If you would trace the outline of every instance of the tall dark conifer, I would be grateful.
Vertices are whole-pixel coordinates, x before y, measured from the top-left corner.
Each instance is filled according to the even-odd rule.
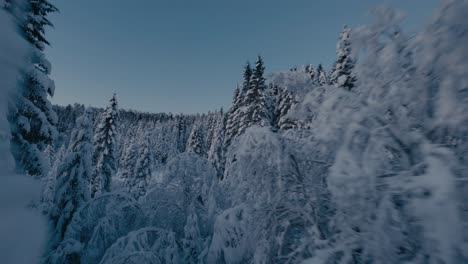
[[[259,56],[258,56],[256,64],[252,74],[248,91],[245,95],[243,107],[245,108],[245,113],[243,117],[243,122],[241,122],[240,131],[243,132],[248,127],[253,125],[264,126],[269,125],[269,115],[267,109],[265,97],[265,93],[266,87],[264,73],[265,69],[263,59]]]
[[[234,93],[233,102],[231,107],[226,114],[226,129],[224,141],[226,147],[229,146],[233,139],[243,132],[241,127],[242,125],[242,121],[246,113],[242,110],[245,103],[246,94],[247,94],[249,90],[253,72],[251,66],[248,61],[244,67],[242,86],[241,88],[237,87]]]
[[[353,71],[355,63],[352,57],[351,53],[350,30],[347,26],[344,26],[337,43],[337,51],[336,49],[337,56],[337,60],[334,65],[333,69],[330,76],[330,82],[337,87],[343,88],[349,90],[350,90],[355,86],[356,78],[353,74]]]
[[[251,66],[249,62],[247,62],[244,68],[243,79],[241,94],[245,95],[247,92],[249,88],[251,79],[252,77],[252,71]]]
[[[45,48],[49,43],[45,37],[45,28],[53,25],[47,18],[48,14],[59,10],[46,0],[31,0],[23,7],[18,7],[24,9],[20,12],[16,12],[17,18],[24,36],[33,47],[33,55],[31,58],[30,66],[24,69],[21,84],[21,89],[14,95],[15,97],[9,107],[9,120],[12,134],[11,149],[19,171],[27,173],[31,175],[41,177],[47,175],[48,167],[42,152],[47,144],[51,144],[57,136],[56,124],[57,122],[57,117],[48,98],[54,95],[55,87],[54,83],[49,77],[51,70],[51,64],[45,57],[43,52]],[[12,4],[9,0],[6,7],[13,10]]]
[[[93,198],[97,194],[101,194],[106,192],[110,192],[111,184],[111,177],[116,173],[117,167],[116,157],[117,151],[117,126],[119,114],[118,113],[118,105],[115,93],[109,102],[109,104],[100,117],[100,120],[97,126],[94,141],[95,150],[93,158],[93,164],[95,165],[91,185],[91,194]]]

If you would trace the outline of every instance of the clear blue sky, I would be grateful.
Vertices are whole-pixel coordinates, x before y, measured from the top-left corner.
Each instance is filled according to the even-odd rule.
[[[233,90],[241,77],[243,64],[248,60],[254,60],[257,54],[261,54],[264,58],[268,72],[288,69],[294,65],[323,63],[328,69],[335,58],[336,40],[344,23],[354,27],[371,21],[369,10],[385,1],[371,0],[168,0],[51,0],[62,11],[50,17],[56,28],[49,29],[47,35],[53,46],[47,49],[47,54],[53,65],[52,76],[56,83],[56,95],[52,102],[63,105],[76,102],[97,106],[104,106],[113,92],[117,93],[121,107],[151,112],[196,113],[229,106]],[[389,5],[406,11],[408,18],[406,25],[411,30],[423,24],[431,14],[438,0],[386,0]]]

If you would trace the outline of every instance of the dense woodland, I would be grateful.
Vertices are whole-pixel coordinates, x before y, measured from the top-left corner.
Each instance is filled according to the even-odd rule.
[[[338,37],[335,62],[329,70],[318,64],[296,66],[283,72],[266,73],[268,58],[257,57],[239,68],[240,79],[229,108],[202,114],[146,113],[118,108],[118,95],[111,95],[106,109],[76,105],[58,106],[49,103],[55,88],[50,78],[51,64],[45,57],[44,50],[48,44],[45,31],[51,24],[46,15],[59,10],[46,0],[30,0],[28,5],[20,6],[17,1],[3,0],[4,12],[13,18],[29,45],[31,59],[21,72],[22,80],[9,102],[8,123],[11,132],[10,147],[18,172],[29,175],[41,183],[41,197],[30,206],[48,218],[48,241],[39,263],[139,263],[468,263],[468,130],[468,2],[463,0],[444,0],[423,29],[415,33],[405,32],[401,27],[403,15],[385,6],[375,10],[375,23],[355,28],[344,27]]]

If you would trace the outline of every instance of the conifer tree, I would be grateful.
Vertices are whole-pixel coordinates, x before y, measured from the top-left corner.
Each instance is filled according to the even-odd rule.
[[[53,27],[53,24],[48,20],[47,15],[50,13],[56,12],[59,10],[52,4],[46,0],[28,0],[28,11],[26,20],[26,24],[24,25],[23,29],[28,40],[31,43],[38,49],[42,51],[45,47],[45,45],[51,45],[45,37],[45,26]]]
[[[96,194],[100,194],[106,192],[110,192],[111,184],[111,178],[116,172],[116,160],[117,148],[116,144],[117,140],[117,127],[119,114],[118,111],[118,105],[115,93],[110,100],[110,103],[101,115],[100,120],[97,126],[94,139],[94,144],[95,150],[93,158],[94,170],[91,185],[91,196],[95,197]]]
[[[49,171],[48,175],[45,180],[44,185],[42,196],[43,212],[45,213],[49,212],[49,210],[53,203],[55,192],[55,188],[57,176],[57,171],[67,153],[65,145],[62,145],[55,154],[53,158],[55,158],[51,164],[51,168]]]
[[[203,157],[207,156],[206,155],[205,143],[204,142],[200,124],[195,124],[190,135],[187,145],[187,152],[194,153]]]
[[[49,167],[48,174],[49,175],[47,175],[41,179],[41,187],[42,185],[41,202],[44,213],[48,211],[48,204],[52,195],[50,192],[49,186],[51,178],[51,174],[56,173],[52,171],[54,163],[56,154],[53,146],[51,145],[47,145],[43,153],[48,169]],[[55,180],[55,176],[54,174],[54,178]]]
[[[244,67],[243,80],[241,94],[244,95],[246,94],[249,88],[251,79],[253,73],[251,67],[250,62],[247,61],[246,65]]]
[[[340,87],[345,89],[350,90],[354,87],[356,79],[352,72],[355,64],[351,54],[350,29],[345,25],[342,31],[337,43],[336,54],[337,52],[337,60],[334,65],[330,78],[330,82],[337,87]]]
[[[54,199],[54,208],[51,213],[52,226],[54,231],[51,242],[52,247],[56,246],[63,238],[66,230],[78,208],[86,202],[89,198],[88,184],[92,171],[92,154],[93,148],[92,143],[93,137],[92,124],[87,111],[83,116],[79,117],[76,121],[76,128],[72,134],[68,153],[64,158],[62,163],[57,170],[57,180]]]
[[[264,75],[265,67],[262,59],[259,55],[256,64],[252,74],[248,91],[245,95],[244,101],[245,113],[243,117],[243,121],[239,129],[241,133],[247,128],[253,125],[264,126],[269,125],[269,115],[267,111],[266,105],[265,94],[266,87]]]
[[[130,186],[133,184],[133,180],[135,176],[134,174],[136,165],[139,155],[139,149],[140,145],[134,140],[132,140],[129,145],[124,152],[125,152],[125,154],[121,163],[120,171],[120,176],[128,190],[130,190]]]
[[[242,123],[246,113],[242,110],[245,102],[245,97],[249,90],[253,72],[251,66],[248,61],[244,67],[242,86],[241,88],[237,87],[234,93],[233,102],[230,108],[227,113],[226,126],[225,140],[224,144],[227,148],[230,145],[231,141],[243,132],[240,128],[244,125]]]
[[[316,83],[318,83],[320,85],[327,85],[328,83],[328,78],[324,69],[323,68],[322,64],[319,64],[317,69],[316,78]]]
[[[277,112],[278,110],[278,117],[276,126],[280,129],[284,130],[289,129],[295,127],[295,122],[288,117],[289,112],[295,103],[292,94],[286,89],[284,88],[280,90],[280,94],[279,98],[278,107]]]
[[[208,118],[206,122],[206,130],[205,140],[204,138],[206,154],[207,156],[211,147],[212,141],[213,143],[214,134],[216,127],[217,121],[217,117],[216,113],[213,113],[209,112],[208,114]]]
[[[310,64],[308,64],[305,68],[305,72],[309,75],[312,80],[315,80],[315,76],[316,74],[314,70],[312,65]]]
[[[126,125],[128,126],[125,131],[121,130],[118,134],[125,134],[125,137],[120,137],[120,146],[119,151],[120,151],[118,160],[119,162],[119,166],[123,166],[122,162],[126,159],[127,151],[134,142],[135,136],[135,130],[130,127],[130,123]]]
[[[152,156],[150,150],[150,142],[148,136],[146,136],[143,143],[140,145],[140,149],[138,154],[138,158],[135,164],[135,169],[132,177],[128,179],[128,183],[129,193],[133,195],[137,199],[142,196],[146,194],[148,183],[150,179],[152,171],[151,169],[152,163]]]
[[[227,114],[226,125],[226,129],[224,145],[229,146],[231,142],[238,134],[238,132],[240,124],[240,114],[241,114],[240,110],[242,100],[242,96],[241,96],[239,87],[237,87],[234,92],[233,101],[233,102]]]
[[[177,148],[180,153],[184,152],[186,147],[186,141],[187,125],[183,116],[178,116],[176,117],[177,135]]]
[[[208,160],[211,161],[217,172],[218,178],[222,179],[221,178],[224,173],[224,145],[225,135],[226,117],[221,110],[215,127],[213,141],[210,147],[208,154]]]
[[[49,145],[51,144],[47,145],[44,151],[44,156],[48,167],[51,168],[54,162],[55,155],[55,151],[53,145]]]
[[[198,259],[202,249],[203,239],[201,238],[197,214],[193,203],[189,206],[188,213],[186,223],[184,229],[183,247],[184,257],[184,263],[195,264],[199,263]]]
[[[33,176],[40,177],[47,175],[48,167],[44,159],[43,152],[47,144],[52,144],[57,135],[56,125],[57,117],[53,109],[48,97],[54,95],[55,87],[54,83],[49,77],[51,70],[51,64],[45,57],[43,51],[49,43],[45,37],[45,28],[53,25],[47,18],[48,14],[58,11],[57,8],[45,0],[30,0],[20,13],[26,15],[17,17],[21,24],[20,27],[25,37],[33,47],[33,54],[29,67],[25,69],[21,81],[21,89],[14,95],[15,99],[11,101],[9,108],[9,120],[12,134],[11,149],[19,171],[23,171]]]

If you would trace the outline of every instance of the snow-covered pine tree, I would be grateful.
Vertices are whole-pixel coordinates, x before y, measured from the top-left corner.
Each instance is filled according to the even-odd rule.
[[[48,144],[50,145],[47,145],[44,151],[44,156],[48,167],[51,168],[54,162],[55,158],[55,150],[53,146],[54,145]]]
[[[50,171],[49,169],[48,175],[44,181],[41,200],[42,204],[42,209],[44,213],[48,213],[53,203],[55,192],[55,188],[57,175],[57,171],[63,160],[66,154],[66,148],[63,144],[56,152],[53,158],[54,158],[51,164]]]
[[[128,126],[124,129],[120,128],[119,134],[121,135],[125,135],[125,137],[120,137],[119,140],[119,147],[120,145],[119,152],[120,150],[118,161],[119,166],[123,166],[123,163],[126,158],[127,152],[127,151],[134,142],[135,138],[135,131],[129,122],[126,122],[125,126]],[[121,128],[124,122],[123,123],[121,119],[121,125],[122,123]]]
[[[210,149],[211,149],[212,145],[215,140],[215,135],[218,123],[219,123],[220,118],[224,116],[224,113],[222,108],[211,113],[210,111],[208,114],[209,118],[207,126],[207,130],[205,138],[207,154],[207,157]]]
[[[92,172],[92,157],[93,147],[92,143],[93,137],[93,127],[87,111],[83,116],[79,117],[76,121],[76,128],[72,134],[68,153],[59,167],[57,171],[57,179],[54,200],[54,207],[50,215],[53,232],[51,241],[49,242],[52,250],[63,238],[67,228],[74,214],[79,208],[83,204],[89,199],[88,183]]]
[[[9,120],[12,133],[11,148],[14,157],[19,171],[24,171],[33,176],[41,177],[47,175],[48,167],[44,159],[43,152],[46,145],[51,143],[55,140],[57,133],[55,126],[57,121],[57,117],[47,96],[54,96],[55,84],[49,77],[51,70],[51,64],[45,57],[43,51],[46,45],[50,44],[45,37],[45,27],[53,25],[47,18],[47,14],[58,11],[55,7],[46,0],[30,0],[24,7],[25,17],[17,17],[21,24],[20,27],[25,37],[33,47],[33,54],[29,68],[25,69],[21,82],[21,90],[14,94],[15,98],[10,102]]]
[[[231,106],[226,115],[226,127],[225,140],[224,144],[225,146],[229,146],[231,142],[238,134],[240,122],[240,113],[241,115],[240,109],[242,98],[239,87],[237,87],[234,92],[233,101],[232,105]]]
[[[247,128],[254,125],[263,126],[270,125],[269,114],[267,110],[266,102],[265,97],[265,93],[266,87],[264,73],[265,69],[264,64],[262,59],[259,55],[251,77],[249,88],[246,93],[244,98],[243,107],[245,107],[245,112],[243,116],[240,128],[240,135]]]
[[[50,145],[47,145],[43,153],[48,169],[49,167],[48,173],[45,177],[41,178],[41,187],[42,191],[41,196],[41,205],[44,213],[48,211],[47,200],[51,198],[52,196],[48,187],[49,187],[49,183],[51,179],[51,174],[56,173],[56,167],[54,172],[53,167],[55,159],[55,150],[53,146],[49,144]],[[54,174],[54,178],[55,180],[55,176]]]
[[[201,129],[201,125],[199,124],[195,124],[192,129],[189,139],[187,143],[187,152],[195,153],[196,154],[200,156],[204,157],[206,156],[206,152],[205,143],[203,139],[203,135]]]
[[[282,89],[280,89],[278,106],[277,111],[278,116],[277,120],[276,127],[282,130],[285,130],[293,128],[296,126],[295,122],[287,115],[295,103],[294,100],[293,95],[285,88]]]
[[[243,129],[245,129],[242,123],[245,115],[245,113],[243,109],[245,97],[249,90],[252,77],[252,70],[251,66],[248,61],[244,67],[242,87],[241,88],[237,87],[234,92],[233,101],[232,105],[226,114],[226,129],[224,145],[228,147],[234,138],[243,133]]]
[[[226,117],[223,113],[221,109],[215,128],[214,133],[213,140],[211,144],[210,149],[208,153],[208,160],[211,161],[217,172],[218,177],[221,178],[224,173],[224,141],[225,135]]]
[[[314,70],[312,65],[311,64],[307,64],[309,65],[306,65],[305,70],[305,72],[309,75],[312,80],[315,80],[315,76],[316,74]]]
[[[267,114],[268,112],[269,123],[275,126],[277,118],[278,118],[278,113],[277,111],[280,99],[280,88],[279,86],[272,83],[270,83],[267,87],[264,92],[265,103],[265,107]]]
[[[184,152],[186,147],[186,139],[187,129],[187,125],[183,116],[180,115],[176,117],[177,138],[177,148],[180,153]]]
[[[200,263],[199,258],[202,248],[203,240],[200,234],[200,230],[198,221],[198,217],[193,203],[192,202],[188,209],[187,220],[184,229],[183,247],[184,259],[184,263],[193,264]]]
[[[54,25],[46,18],[49,13],[57,12],[59,10],[52,4],[46,0],[28,0],[29,4],[27,16],[26,20],[26,24],[24,25],[23,29],[29,42],[33,44],[36,48],[42,51],[45,47],[45,45],[51,45],[45,37],[45,26],[49,26],[51,27]]]
[[[125,149],[123,158],[121,164],[120,171],[121,169],[120,175],[121,179],[125,182],[126,185],[129,186],[128,181],[131,181],[133,177],[133,174],[135,170],[136,162],[138,158],[138,154],[139,144],[133,138],[129,144],[127,148]]]
[[[117,140],[117,129],[119,113],[116,95],[114,94],[110,101],[110,103],[101,115],[95,132],[94,143],[95,150],[93,158],[94,169],[91,184],[91,196],[94,197],[98,194],[106,192],[110,192],[111,186],[111,177],[116,173],[116,158],[117,148],[116,144]]]
[[[249,61],[248,60],[246,64],[244,67],[243,77],[243,81],[242,85],[241,94],[244,95],[246,94],[250,86],[250,82],[253,74],[251,66]]]
[[[355,64],[354,60],[352,57],[351,51],[350,32],[352,30],[345,25],[342,31],[338,40],[336,50],[337,56],[337,60],[334,65],[333,69],[330,76],[330,82],[337,87],[346,88],[344,89],[350,90],[355,86],[356,78],[353,73],[353,69]]]
[[[275,128],[279,118],[279,106],[281,98],[281,94],[280,94],[282,89],[277,85],[272,83],[270,83],[265,95],[268,99],[267,104],[267,109],[270,114],[271,122]]]
[[[317,68],[316,79],[316,83],[318,83],[320,85],[325,85],[329,83],[328,78],[324,69],[323,68],[322,64],[319,64]]]
[[[129,193],[133,195],[137,199],[142,196],[146,194],[148,184],[151,176],[152,156],[150,150],[150,143],[149,138],[147,135],[140,146],[138,157],[135,164],[135,169],[133,175],[128,180],[128,189]]]

